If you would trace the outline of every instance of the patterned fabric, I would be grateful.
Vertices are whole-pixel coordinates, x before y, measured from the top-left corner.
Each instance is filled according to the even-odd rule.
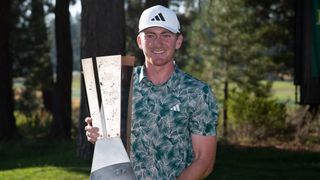
[[[161,85],[155,85],[146,78],[146,74],[143,66],[135,67],[134,74],[133,99],[131,145],[131,161],[137,178],[145,180],[174,179],[192,162],[193,156],[191,134],[214,136],[216,135],[217,117],[217,105],[211,90],[208,85],[198,80],[183,72],[176,67],[173,73],[168,81]]]

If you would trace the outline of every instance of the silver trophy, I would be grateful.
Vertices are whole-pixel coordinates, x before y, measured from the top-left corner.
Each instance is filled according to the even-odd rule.
[[[92,163],[90,179],[95,180],[105,179],[120,180],[134,180],[136,179],[128,156],[130,147],[130,130],[131,108],[132,72],[134,64],[134,57],[128,56],[115,55],[113,56],[108,56],[98,57],[94,59],[90,58],[84,59],[81,61],[88,104],[93,126],[98,127],[100,136],[95,144],[93,159]]]

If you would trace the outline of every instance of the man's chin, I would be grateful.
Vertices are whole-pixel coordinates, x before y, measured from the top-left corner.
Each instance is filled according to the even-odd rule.
[[[152,60],[152,65],[157,66],[164,66],[168,65],[172,63],[172,61],[168,60],[170,61],[163,59],[154,59],[156,60]]]

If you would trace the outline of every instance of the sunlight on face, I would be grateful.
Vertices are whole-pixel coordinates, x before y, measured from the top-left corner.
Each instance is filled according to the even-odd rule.
[[[150,27],[138,34],[137,41],[139,48],[144,51],[143,52],[145,56],[146,63],[150,64],[151,65],[161,66],[166,65],[170,63],[172,63],[175,51],[175,50],[180,48],[183,39],[182,36],[171,32],[164,28],[158,27]]]

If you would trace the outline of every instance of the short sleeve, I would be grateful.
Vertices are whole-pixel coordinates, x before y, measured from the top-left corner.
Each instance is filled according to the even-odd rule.
[[[194,105],[189,121],[189,128],[191,133],[194,134],[202,135],[207,136],[215,136],[217,133],[218,110],[218,108],[217,103],[212,91],[209,87],[210,86],[204,86],[200,91],[192,95],[193,100],[191,101],[195,102]]]

